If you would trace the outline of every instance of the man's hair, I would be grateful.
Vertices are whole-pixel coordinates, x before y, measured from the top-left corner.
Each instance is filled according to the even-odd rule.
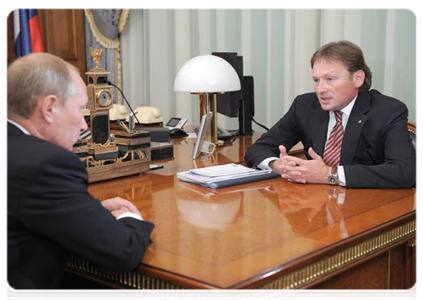
[[[31,117],[37,104],[38,100],[47,95],[55,95],[64,106],[76,91],[75,83],[71,75],[71,68],[79,73],[75,67],[56,56],[46,53],[33,53],[16,60],[9,66],[7,74],[7,82],[8,96],[7,100],[8,108],[8,114],[27,118]]]
[[[370,89],[372,82],[372,74],[370,69],[367,65],[364,58],[362,51],[358,46],[351,42],[347,41],[340,41],[338,42],[332,42],[324,45],[314,53],[311,59],[311,67],[313,68],[315,62],[319,60],[336,60],[341,61],[349,72],[351,74],[359,70],[363,70],[365,74],[365,79],[363,84],[360,88],[360,91],[367,91]]]

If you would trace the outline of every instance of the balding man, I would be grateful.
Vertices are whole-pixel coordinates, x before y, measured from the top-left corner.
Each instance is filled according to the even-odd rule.
[[[142,260],[149,242],[153,224],[142,220],[141,214],[132,203],[119,197],[105,200],[101,202],[91,196],[87,190],[88,182],[88,175],[78,157],[71,150],[79,135],[87,126],[83,114],[83,109],[88,100],[86,87],[76,68],[57,57],[46,53],[34,53],[19,59],[12,63],[8,69],[8,254],[8,281],[12,288],[28,288],[32,289],[61,288],[65,262],[70,253],[86,259],[99,269],[106,272],[120,272],[134,270]]]

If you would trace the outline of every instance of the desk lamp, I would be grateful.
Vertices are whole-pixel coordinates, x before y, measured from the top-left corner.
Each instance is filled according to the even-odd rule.
[[[200,119],[210,111],[214,113],[211,122],[211,133],[207,139],[217,145],[217,121],[216,94],[240,90],[241,86],[239,77],[234,68],[225,60],[217,56],[211,55],[201,55],[188,60],[181,68],[177,74],[174,83],[174,91],[179,92],[189,92],[193,94],[198,94],[200,99]]]

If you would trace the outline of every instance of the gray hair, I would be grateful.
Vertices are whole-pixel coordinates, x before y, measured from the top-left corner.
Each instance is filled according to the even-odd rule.
[[[27,118],[31,117],[40,98],[49,95],[55,95],[64,106],[76,91],[76,86],[71,74],[72,69],[79,73],[75,67],[56,56],[46,53],[33,53],[16,60],[9,66],[7,74],[7,84],[8,94],[7,101],[9,114]]]

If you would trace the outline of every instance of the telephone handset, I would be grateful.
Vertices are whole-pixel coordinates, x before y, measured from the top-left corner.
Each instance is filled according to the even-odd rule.
[[[138,121],[142,124],[149,124],[162,123],[163,121],[163,117],[162,119],[160,111],[158,108],[152,107],[138,107],[134,112],[136,116],[135,120],[136,124]],[[129,122],[129,115],[125,121]]]
[[[125,120],[127,117],[127,111],[125,106],[123,105],[117,104],[113,104],[113,106],[109,111],[109,117],[110,121]]]

